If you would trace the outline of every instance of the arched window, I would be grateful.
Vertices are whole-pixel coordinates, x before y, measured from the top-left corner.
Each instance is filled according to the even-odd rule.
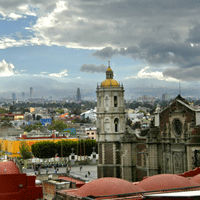
[[[114,107],[117,107],[118,103],[117,96],[114,96]]]
[[[99,97],[99,107],[101,107],[101,97]]]
[[[109,132],[110,130],[110,121],[108,117],[107,116],[104,120],[104,124],[105,132]]]
[[[115,131],[116,132],[118,132],[118,126],[119,120],[120,119],[116,118],[114,119]]]
[[[105,107],[109,107],[109,99],[107,95],[105,98]]]

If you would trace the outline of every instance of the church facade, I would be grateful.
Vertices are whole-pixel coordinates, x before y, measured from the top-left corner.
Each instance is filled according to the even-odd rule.
[[[141,180],[145,176],[150,176],[163,173],[179,174],[189,170],[191,170],[200,165],[200,108],[192,106],[184,99],[180,95],[171,102],[166,108],[162,109],[157,105],[154,119],[151,123],[150,129],[148,130],[147,135],[143,136],[139,133],[136,132],[126,125],[124,98],[124,87],[113,78],[113,72],[109,64],[106,74],[106,78],[101,84],[97,86],[97,138],[98,144],[99,162],[97,168],[98,178],[105,177],[115,177],[124,179],[130,181],[136,181]]]

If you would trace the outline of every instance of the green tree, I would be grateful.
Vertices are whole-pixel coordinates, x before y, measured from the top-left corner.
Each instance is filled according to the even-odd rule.
[[[1,122],[3,122],[1,126],[6,127],[12,127],[12,123],[11,123],[9,118],[7,117],[3,117],[1,120]]]
[[[132,124],[132,120],[128,118],[127,117],[126,124],[126,125],[131,126]]]
[[[31,125],[27,125],[24,127],[24,131],[27,132],[31,132],[33,130],[33,126]]]
[[[141,110],[137,113],[143,113],[144,115],[145,116],[146,116],[146,112]]]
[[[4,117],[6,116],[2,117],[1,122],[8,122],[9,124],[10,120],[9,117]]]
[[[31,148],[33,155],[38,158],[50,158],[55,157],[55,155],[57,152],[56,143],[48,141],[43,141],[45,142],[38,142],[32,145]]]
[[[58,113],[60,114],[64,114],[64,110],[62,109],[58,109],[54,111]]]
[[[42,122],[37,122],[37,123],[33,125],[29,124],[31,125],[27,125],[24,127],[24,131],[29,132],[31,132],[33,130],[39,130],[37,129],[42,130],[44,129],[41,123]]]
[[[20,141],[20,146],[19,146],[21,157],[24,159],[28,159],[32,158],[32,155],[30,145],[29,147],[26,143],[26,141],[22,141],[21,143]]]
[[[64,132],[62,131],[68,127],[67,124],[66,125],[63,121],[59,120],[53,120],[51,125],[48,126],[48,130],[55,130],[59,132]]]

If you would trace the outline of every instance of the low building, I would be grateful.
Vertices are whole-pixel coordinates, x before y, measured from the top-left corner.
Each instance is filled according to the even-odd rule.
[[[63,140],[67,140],[78,141],[78,139],[76,138],[68,138],[65,136],[61,136],[53,134],[50,136],[36,136],[28,137],[27,135],[23,134],[21,134],[21,135],[17,137],[15,136],[5,137],[1,137],[0,139],[1,151],[3,151],[7,156],[12,157],[18,157],[20,156],[20,152],[19,147],[22,141],[25,141],[28,146],[32,146],[34,144],[38,142],[44,141],[48,141],[57,142]]]
[[[60,179],[56,179],[54,180],[47,180],[43,181],[44,197],[46,199],[52,199],[54,196],[57,190],[65,190],[70,188],[70,182],[65,180]]]
[[[43,199],[43,190],[41,186],[36,186],[35,179],[37,178],[34,176],[28,176],[24,173],[20,173],[19,169],[13,161],[7,161],[3,162],[0,162],[0,183],[1,187],[0,188],[0,199],[13,199],[36,200]]]
[[[97,136],[96,134],[97,132],[97,128],[95,127],[91,127],[93,128],[85,128],[85,133],[87,137],[88,135],[88,138],[96,140]]]

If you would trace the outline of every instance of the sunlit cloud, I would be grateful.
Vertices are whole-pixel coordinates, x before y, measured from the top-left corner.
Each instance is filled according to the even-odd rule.
[[[127,79],[154,79],[167,81],[174,82],[179,82],[179,80],[174,78],[169,77],[165,77],[163,76],[163,72],[155,71],[156,72],[147,71],[151,68],[148,66],[140,70],[136,76],[131,76],[124,78]]]
[[[0,63],[0,77],[5,77],[12,76],[17,73],[19,72],[14,71],[15,68],[13,64],[12,63],[8,63],[4,60],[3,59]]]
[[[54,77],[59,77],[57,78],[66,77],[68,76],[68,70],[66,69],[63,70],[62,69],[60,73],[53,73],[49,74],[49,76]]]

